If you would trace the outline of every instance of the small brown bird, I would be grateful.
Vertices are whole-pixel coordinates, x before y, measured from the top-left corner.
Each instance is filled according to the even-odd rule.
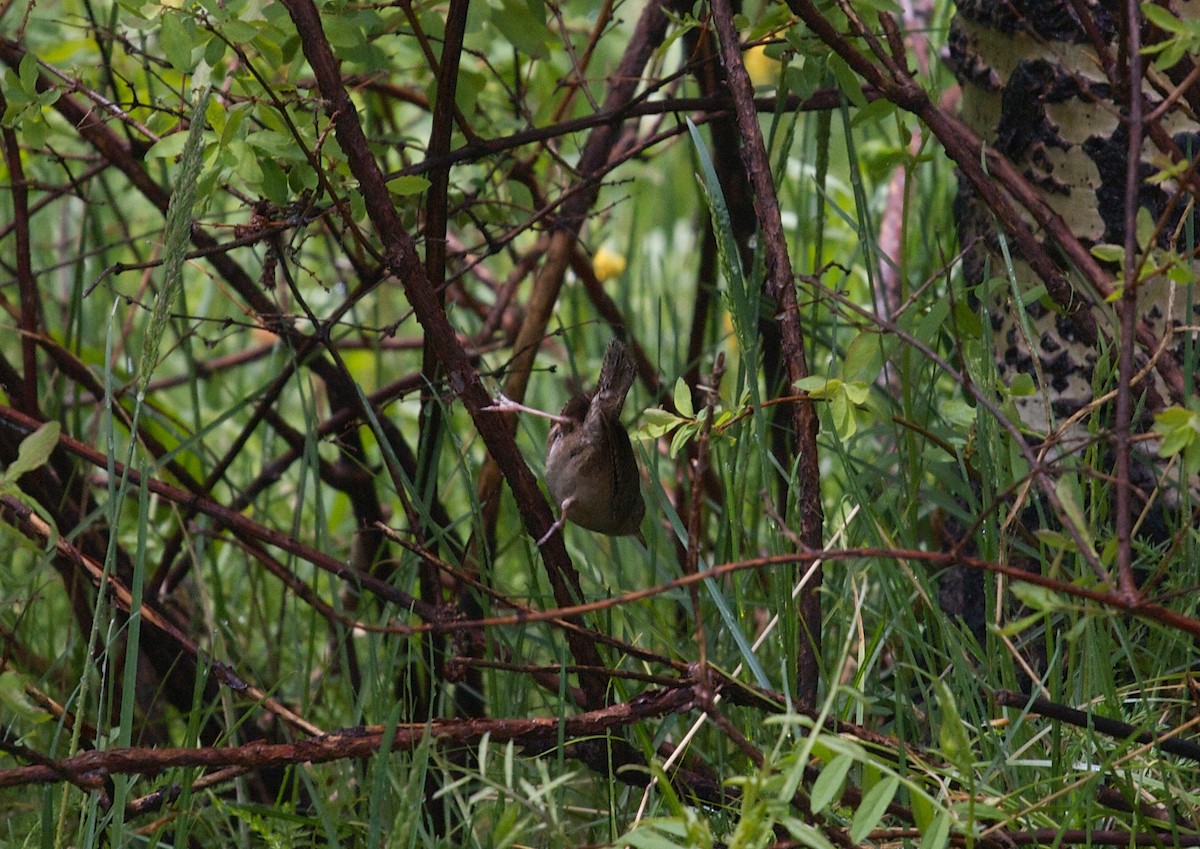
[[[560,506],[563,517],[589,530],[617,536],[638,534],[645,509],[636,459],[627,432],[619,418],[635,376],[633,363],[622,342],[613,339],[607,349],[596,389],[591,395],[576,395],[564,407],[549,434],[546,464],[546,482],[551,495]]]
[[[575,395],[556,416],[525,407],[503,398],[491,408],[500,411],[519,410],[549,417],[555,422],[549,433],[546,463],[546,482],[551,496],[560,507],[560,517],[537,543],[542,544],[567,520],[592,531],[614,536],[637,535],[645,512],[637,463],[628,434],[620,419],[625,400],[634,380],[634,365],[623,344],[614,338],[607,348],[596,389],[593,393]]]

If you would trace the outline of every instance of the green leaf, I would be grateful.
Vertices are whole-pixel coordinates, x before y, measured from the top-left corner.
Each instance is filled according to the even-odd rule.
[[[460,110],[468,114],[476,113],[479,96],[486,89],[487,79],[485,75],[466,67],[461,67],[459,71],[455,94],[455,101]],[[508,185],[510,191],[516,186],[522,185],[514,181]]]
[[[1148,250],[1152,245],[1152,239],[1157,228],[1155,220],[1149,210],[1145,207],[1138,207],[1136,215],[1136,236],[1138,246],[1144,251]]]
[[[921,841],[918,849],[941,849],[948,845],[951,820],[950,811],[943,810],[938,813],[931,827],[923,832]]]
[[[389,180],[386,185],[389,192],[392,196],[401,198],[420,194],[429,188],[430,182],[427,178],[417,175],[406,175]]]
[[[684,447],[699,431],[699,425],[692,423],[679,428],[675,433],[672,439],[669,451],[669,456],[675,458]]]
[[[1036,386],[1032,376],[1027,373],[1019,373],[1012,381],[1009,388],[1010,393],[1014,396],[1019,397],[1033,396],[1036,392]]]
[[[1020,298],[1022,306],[1027,306],[1040,302],[1049,308],[1053,301],[1047,303],[1043,301],[1047,295],[1047,289],[1045,285],[1040,283],[1022,291]]]
[[[849,833],[851,843],[862,843],[869,833],[876,828],[894,797],[900,783],[899,778],[894,775],[887,775],[868,790],[864,795],[861,803],[852,820]]]
[[[676,381],[673,388],[673,398],[674,404],[680,416],[689,419],[695,418],[695,415],[690,388],[681,376]]]
[[[994,632],[1005,637],[1014,637],[1019,635],[1033,627],[1043,625],[1045,621],[1044,615],[1040,613],[1033,613],[1008,622],[1002,627],[994,629]]]
[[[147,151],[145,155],[147,159],[173,159],[181,154],[187,139],[187,132],[176,132],[162,138]]]
[[[500,11],[490,19],[492,24],[516,50],[536,59],[548,58],[547,44],[551,38],[545,22],[544,9],[541,16],[536,15],[530,4],[521,0],[503,0]]]
[[[930,797],[922,793],[915,793],[910,794],[910,807],[913,813],[914,824],[924,833],[932,824],[937,813],[941,810]]]
[[[0,85],[4,89],[8,102],[2,118],[4,127],[16,127],[20,120],[21,113],[35,98],[25,93],[19,83],[19,78],[9,69],[4,69],[0,81]]]
[[[36,99],[37,95],[36,84],[40,71],[36,55],[31,51],[27,51],[21,59],[18,68],[19,78],[22,90],[30,100]]]
[[[496,846],[508,846],[515,842],[514,838],[520,835],[519,827],[525,823],[520,818],[523,808],[515,803],[507,803],[503,807],[500,814],[496,819],[493,825],[491,838]]]
[[[1125,253],[1123,246],[1105,243],[1092,246],[1089,252],[1096,258],[1105,262],[1119,263],[1123,261]]]
[[[957,399],[950,399],[941,403],[938,408],[941,416],[946,422],[962,430],[970,427],[975,424],[977,413],[975,408],[965,401]]]
[[[283,130],[272,130],[255,130],[247,134],[245,139],[246,143],[254,147],[257,152],[280,162],[288,162],[307,163],[306,158],[291,133]]]
[[[791,22],[792,15],[789,9],[783,4],[771,4],[764,9],[761,15],[747,32],[747,40],[758,40],[769,33],[773,33],[783,28]]]
[[[1154,430],[1162,437],[1158,449],[1158,455],[1165,458],[1183,453],[1186,472],[1193,473],[1197,470],[1198,457],[1200,457],[1200,415],[1190,409],[1178,406],[1174,406],[1155,415]]]
[[[224,124],[221,128],[210,120],[210,125],[214,130],[218,130],[220,134],[218,144],[224,146],[231,143],[235,140],[243,140],[242,128],[245,124],[247,117],[251,115],[252,103],[235,104],[227,110],[219,109],[215,110],[211,108],[212,104],[220,104],[215,98],[206,110],[206,116],[211,116],[214,111],[224,111]]]
[[[978,341],[984,339],[984,328],[979,316],[966,301],[958,300],[954,306],[954,319],[961,333],[969,339]]]
[[[352,14],[323,15],[321,22],[322,27],[331,46],[343,51],[354,51],[365,44],[365,34],[357,18]]]
[[[1194,474],[1200,471],[1200,439],[1193,439],[1189,443],[1184,452],[1184,467],[1189,473]]]
[[[275,160],[270,158],[260,159],[260,165],[262,172],[262,182],[260,187],[263,194],[268,200],[277,205],[282,206],[286,205],[290,198],[288,190],[287,175]]]
[[[848,400],[854,405],[859,406],[865,404],[869,397],[870,393],[870,386],[862,381],[844,382],[843,390]]]
[[[194,69],[193,50],[198,46],[195,34],[195,22],[190,18],[178,13],[166,13],[160,19],[159,41],[165,57],[171,66],[182,73],[189,73]]]
[[[1078,488],[1076,480],[1070,476],[1064,476],[1057,482],[1055,490],[1067,519],[1075,529],[1079,537],[1088,548],[1094,552],[1095,548],[1091,533],[1090,527],[1079,504],[1077,493]]]
[[[937,339],[941,329],[949,315],[950,309],[949,299],[939,299],[934,302],[925,314],[919,314],[912,329],[913,334],[919,339],[928,343],[932,343]]]
[[[1078,548],[1073,539],[1069,536],[1059,531],[1043,528],[1034,531],[1036,538],[1049,548],[1056,549],[1067,552],[1076,552]]]
[[[807,392],[811,397],[818,400],[828,398],[837,393],[840,389],[842,381],[838,379],[832,379],[813,375],[794,382],[795,389]]]
[[[252,41],[259,33],[259,28],[252,22],[231,18],[223,22],[221,32],[229,41],[235,44],[243,44]]]
[[[219,38],[213,37],[208,40],[203,54],[204,62],[210,66],[217,66],[224,56],[227,48],[226,42]]]
[[[868,102],[866,106],[857,108],[851,121],[851,126],[857,128],[875,122],[881,121],[887,116],[897,112],[897,107],[893,102],[885,98],[879,98],[873,101]],[[893,166],[898,164],[907,153],[898,149],[893,149],[893,154],[891,158]]]
[[[1181,427],[1191,427],[1200,431],[1200,426],[1196,423],[1200,419],[1195,412],[1179,405],[1175,405],[1166,409],[1155,415],[1156,430],[1164,431]]]
[[[1195,434],[1184,428],[1177,428],[1166,433],[1163,437],[1159,446],[1158,455],[1163,458],[1171,457],[1187,449],[1195,438]]]
[[[839,87],[853,105],[861,109],[866,107],[869,103],[863,91],[861,81],[857,74],[837,55],[831,54],[828,59],[829,67],[833,72]]]
[[[646,419],[648,424],[674,427],[686,421],[687,420],[671,412],[661,408],[649,408],[643,412],[643,418]]]
[[[1009,587],[1010,592],[1026,606],[1033,610],[1043,612],[1054,612],[1070,605],[1059,597],[1055,592],[1045,587],[1021,581],[1013,581]]]
[[[963,819],[973,815],[973,819],[977,822],[984,820],[999,822],[1011,820],[1011,814],[993,805],[988,804],[977,799],[973,799],[969,801],[957,802],[951,806],[951,814],[960,815]]]
[[[835,849],[834,845],[826,836],[813,826],[795,817],[785,817],[780,820],[780,824],[785,828],[795,840],[811,849]]]
[[[661,408],[650,408],[643,412],[642,417],[643,423],[631,431],[630,435],[632,439],[641,440],[658,439],[685,422],[689,421]]]
[[[813,814],[822,812],[832,801],[839,797],[849,771],[854,762],[849,756],[843,754],[837,756],[824,767],[813,784],[810,799]]]
[[[59,440],[61,428],[58,422],[52,421],[43,424],[36,430],[24,438],[19,445],[17,458],[4,473],[4,482],[13,483],[21,476],[43,465],[47,460]]]
[[[829,734],[820,734],[813,744],[812,754],[823,761],[830,762],[839,755],[845,755],[856,761],[864,761],[868,759],[867,753],[863,746],[855,741]]]
[[[842,391],[835,394],[831,400],[830,409],[835,428],[840,438],[848,439],[856,433],[857,425],[853,408],[846,393]]]
[[[806,61],[804,56],[799,56],[787,64],[783,79],[789,93],[794,95],[801,100],[806,100],[820,87],[823,72],[820,61]],[[789,33],[794,32],[798,28],[792,28]]]
[[[1143,54],[1152,55],[1156,52],[1160,54],[1153,64],[1160,70],[1167,70],[1179,63],[1187,52],[1187,42],[1182,38],[1169,40],[1143,48]]]
[[[1186,32],[1186,28],[1181,20],[1166,9],[1152,2],[1141,3],[1141,11],[1145,18],[1155,26],[1169,33],[1182,34]]]
[[[969,775],[972,771],[972,755],[970,741],[965,725],[958,710],[953,694],[943,680],[937,679],[935,683],[935,691],[940,714],[939,741],[944,754],[955,766],[961,775]]]
[[[1180,286],[1186,286],[1193,282],[1191,265],[1182,261],[1172,261],[1168,268],[1167,275],[1168,279]]]
[[[843,379],[849,381],[856,380],[868,382],[874,381],[883,365],[883,353],[880,334],[867,331],[858,334],[847,347],[844,361],[841,370]]]
[[[257,187],[263,182],[263,173],[259,163],[259,159],[245,142],[239,139],[232,143],[228,149],[227,153],[236,154],[236,165],[235,172],[240,179],[249,185]]]
[[[658,819],[645,819],[632,831],[620,838],[614,845],[618,847],[635,847],[635,849],[677,849],[682,845],[686,845],[682,840],[688,837],[688,828],[681,818],[660,818]]]

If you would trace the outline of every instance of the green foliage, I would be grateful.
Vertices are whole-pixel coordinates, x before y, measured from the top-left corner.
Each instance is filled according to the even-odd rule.
[[[50,528],[54,526],[53,518],[43,505],[23,491],[19,480],[22,476],[43,466],[48,460],[60,437],[61,427],[58,422],[46,422],[23,439],[19,444],[17,457],[4,471],[0,478],[0,495],[8,495],[32,509]]]
[[[674,413],[662,408],[650,408],[644,411],[641,417],[643,424],[631,431],[631,437],[641,440],[654,441],[672,435],[668,456],[676,457],[685,445],[695,441],[706,427],[710,427],[712,433],[720,435],[733,423],[737,414],[718,402],[697,412],[694,408],[691,395],[691,387],[680,377],[675,383],[673,394]],[[713,418],[711,426],[707,425],[709,418]]]
[[[858,430],[860,414],[867,413],[866,421],[877,420],[877,416],[871,415],[864,409],[870,393],[870,386],[862,381],[844,382],[837,378],[827,379],[815,376],[799,380],[795,387],[808,393],[813,399],[829,402],[832,421],[835,431],[840,438],[845,439],[853,437]]]
[[[9,128],[21,127],[23,133],[28,134],[32,144],[44,143],[48,134],[48,130],[42,118],[44,109],[54,104],[61,93],[58,88],[48,88],[39,92],[37,88],[37,81],[39,68],[35,54],[28,52],[21,58],[16,74],[9,68],[3,69],[4,91],[7,106],[0,120],[0,125]]]
[[[1143,46],[1143,53],[1156,56],[1155,65],[1165,71],[1177,65],[1184,57],[1200,49],[1200,23],[1192,19],[1182,20],[1174,15],[1167,9],[1147,1],[1140,6],[1141,12],[1150,23],[1164,31],[1168,37],[1156,43]]]
[[[1176,406],[1167,409],[1155,416],[1154,430],[1162,438],[1158,451],[1160,457],[1169,457],[1180,456],[1183,462],[1183,468],[1187,474],[1200,474],[1200,411]]]
[[[6,468],[0,480],[0,488],[7,490],[17,487],[17,480],[23,475],[43,465],[48,459],[60,436],[61,428],[57,422],[47,422],[23,439],[19,445],[17,459]]]

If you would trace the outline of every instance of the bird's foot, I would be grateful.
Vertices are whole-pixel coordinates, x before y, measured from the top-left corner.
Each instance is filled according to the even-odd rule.
[[[492,404],[481,408],[484,411],[502,413],[525,413],[549,419],[558,423],[570,423],[571,419],[556,414],[550,413],[522,404],[511,399],[502,393],[498,393]]]
[[[561,530],[566,521],[566,515],[567,509],[576,501],[572,496],[563,501],[560,507],[560,513],[559,517],[550,527],[542,537],[537,540],[537,546],[540,548],[546,543],[555,532]]]

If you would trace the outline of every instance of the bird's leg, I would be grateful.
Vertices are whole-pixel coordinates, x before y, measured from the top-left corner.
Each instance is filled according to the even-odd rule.
[[[568,508],[576,501],[573,496],[565,499],[560,506],[560,513],[559,517],[551,526],[543,536],[537,540],[537,545],[539,548],[545,544],[552,535],[563,527],[566,521],[566,513]]]
[[[487,412],[508,413],[521,412],[549,419],[559,424],[568,424],[572,422],[570,418],[544,411],[524,405],[509,398],[502,393],[498,393],[493,403],[480,409]]]

